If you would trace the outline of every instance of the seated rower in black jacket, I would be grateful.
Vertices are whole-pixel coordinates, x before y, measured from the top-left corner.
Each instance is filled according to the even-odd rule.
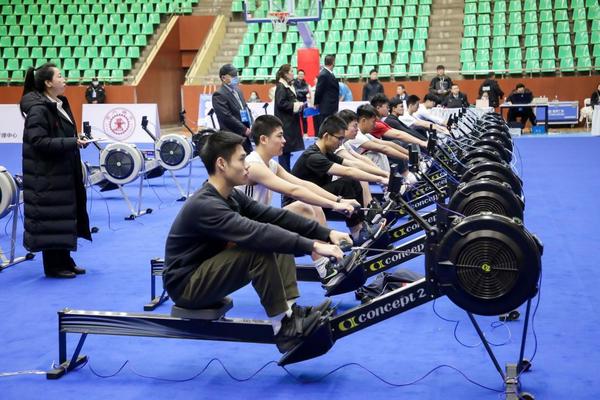
[[[343,255],[337,244],[342,240],[349,240],[348,234],[334,231],[288,211],[261,205],[233,187],[247,183],[248,173],[244,161],[246,154],[242,146],[244,137],[225,131],[220,131],[205,138],[200,155],[209,175],[208,181],[184,205],[173,223],[166,242],[164,284],[167,292],[177,305],[187,308],[205,308],[249,283],[253,285],[273,325],[277,346],[281,352],[287,352],[316,326],[322,311],[327,310],[330,300],[317,307],[299,307],[294,302],[299,296],[293,255],[315,252],[325,257],[332,256],[341,259]],[[329,241],[335,244],[321,243]]]

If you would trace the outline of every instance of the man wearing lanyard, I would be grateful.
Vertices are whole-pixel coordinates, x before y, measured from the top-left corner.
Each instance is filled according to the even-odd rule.
[[[223,84],[213,95],[212,100],[212,104],[221,129],[230,131],[244,137],[243,147],[247,154],[253,151],[249,137],[251,132],[252,117],[239,86],[239,81],[237,69],[231,64],[224,64],[219,71],[219,76]]]

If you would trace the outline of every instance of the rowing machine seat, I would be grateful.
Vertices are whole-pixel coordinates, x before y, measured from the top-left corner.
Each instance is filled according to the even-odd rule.
[[[174,317],[187,319],[216,320],[222,318],[233,306],[233,301],[230,297],[226,297],[218,302],[205,308],[193,309],[184,308],[173,304],[171,311],[171,316]]]

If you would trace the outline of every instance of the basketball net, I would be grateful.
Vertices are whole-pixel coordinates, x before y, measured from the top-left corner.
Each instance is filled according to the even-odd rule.
[[[287,27],[288,20],[290,15],[289,12],[269,12],[269,18],[270,18],[273,25],[274,32],[285,32]]]

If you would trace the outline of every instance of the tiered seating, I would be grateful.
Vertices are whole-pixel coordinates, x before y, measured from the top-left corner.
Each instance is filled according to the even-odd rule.
[[[101,80],[117,83],[123,82],[125,75],[139,57],[141,49],[147,45],[147,38],[154,33],[154,29],[160,22],[161,16],[175,12],[191,13],[193,4],[198,0],[152,0],[148,2],[113,0],[0,0],[0,82],[22,83],[26,69],[31,66],[38,66],[49,61],[55,62],[62,70],[70,82],[76,81],[86,83],[97,75]]]
[[[418,76],[422,74],[431,9],[431,0],[324,0],[322,18],[318,23],[310,23],[316,42],[323,57],[328,54],[336,54],[336,76],[355,78],[368,75],[369,71],[374,68],[378,69],[380,77],[397,77]],[[273,32],[272,24],[249,24],[247,32],[233,62],[242,72],[243,80],[271,79],[280,65],[287,63],[296,66],[296,50],[304,45],[296,27],[290,25],[285,33]],[[235,0],[232,6],[234,12],[241,12],[241,1]],[[266,2],[263,2],[263,8],[252,12],[266,14]]]
[[[465,4],[464,35],[462,43],[461,60],[463,75],[475,75],[486,74],[490,69],[499,72],[513,74],[531,73],[582,72],[586,73],[600,68],[600,6],[597,0],[513,0],[507,1],[467,0]]]

